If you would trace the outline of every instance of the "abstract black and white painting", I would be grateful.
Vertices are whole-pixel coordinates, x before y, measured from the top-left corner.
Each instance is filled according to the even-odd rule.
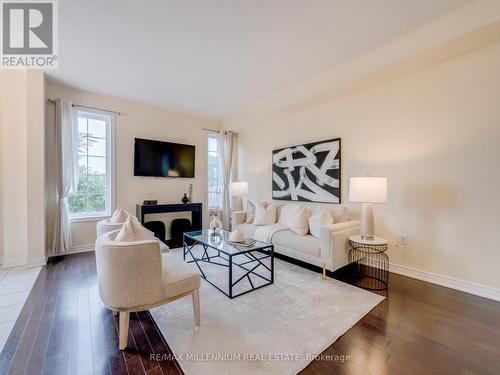
[[[341,203],[341,142],[340,138],[284,148],[273,151],[272,183],[272,198],[279,200],[304,201],[330,203]]]

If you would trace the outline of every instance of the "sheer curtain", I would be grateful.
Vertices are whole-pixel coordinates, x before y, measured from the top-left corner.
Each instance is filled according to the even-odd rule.
[[[71,193],[76,192],[78,177],[78,151],[79,141],[76,114],[70,101],[59,99],[55,100],[55,122],[56,154],[57,166],[56,170],[57,182],[56,186],[57,194],[57,204],[53,238],[53,248],[55,253],[63,253],[70,249],[71,243],[71,229],[69,221],[69,215],[68,198]]]
[[[221,170],[223,187],[222,202],[222,220],[224,229],[230,230],[230,214],[231,216],[230,207],[231,201],[230,190],[231,174],[233,158],[233,153],[234,133],[230,131],[221,131],[218,138],[219,160]]]

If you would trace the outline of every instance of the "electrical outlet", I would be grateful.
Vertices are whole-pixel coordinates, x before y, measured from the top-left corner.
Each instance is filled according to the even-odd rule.
[[[398,240],[398,244],[403,246],[408,244],[408,235],[405,233],[401,233],[399,236]]]

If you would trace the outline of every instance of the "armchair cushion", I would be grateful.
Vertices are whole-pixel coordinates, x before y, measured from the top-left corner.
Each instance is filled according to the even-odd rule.
[[[105,220],[102,220],[98,222],[97,223],[96,232],[97,230],[97,237],[100,237],[105,234],[122,228],[124,223],[111,223],[109,218]]]
[[[168,298],[186,293],[199,288],[201,284],[201,277],[196,267],[192,264],[188,264],[173,253],[171,253],[162,255],[162,270],[163,268],[162,280],[165,297]]]
[[[149,240],[154,238],[154,233],[150,231],[141,225],[135,217],[129,216],[116,236],[115,241],[122,242],[129,242],[138,241]]]
[[[113,214],[109,220],[109,222],[115,224],[119,223],[123,224],[127,219],[130,215],[127,211],[123,209],[118,207]]]

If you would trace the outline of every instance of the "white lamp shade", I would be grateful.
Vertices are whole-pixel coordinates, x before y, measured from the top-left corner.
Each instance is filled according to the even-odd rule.
[[[246,196],[248,193],[248,183],[246,182],[232,182],[231,185],[231,195],[234,196]]]
[[[374,203],[383,203],[387,201],[387,178],[383,177],[350,177],[349,199],[351,202]]]

